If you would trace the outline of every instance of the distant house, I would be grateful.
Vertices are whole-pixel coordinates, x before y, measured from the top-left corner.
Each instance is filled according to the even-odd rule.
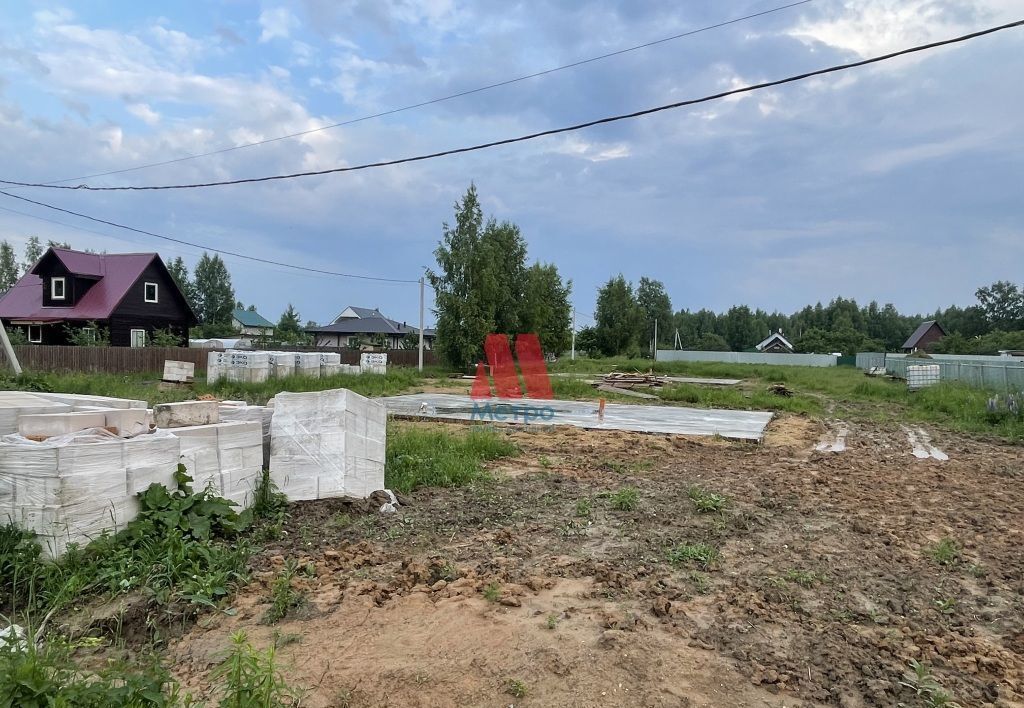
[[[344,309],[330,324],[305,330],[314,337],[314,346],[327,347],[370,348],[375,345],[390,349],[415,348],[418,344],[418,328],[385,317],[379,310],[349,306]],[[424,346],[428,349],[432,348],[435,337],[435,330],[424,328]]]
[[[941,325],[935,320],[929,320],[921,323],[914,332],[903,345],[902,350],[909,353],[919,350],[924,350],[930,345],[940,340],[948,334]]]
[[[236,308],[233,312],[232,317],[232,323],[235,330],[245,337],[269,338],[273,337],[275,325],[263,317],[257,312],[240,308]]]
[[[770,334],[767,338],[755,346],[756,351],[766,353],[793,353],[794,349],[793,345],[784,337],[781,330]]]
[[[168,330],[187,345],[188,329],[199,321],[157,253],[95,254],[60,248],[49,248],[30,271],[0,299],[0,317],[7,328],[21,330],[31,344],[65,345],[70,343],[68,330],[92,326],[108,329],[111,346],[141,347],[150,342],[156,330]]]

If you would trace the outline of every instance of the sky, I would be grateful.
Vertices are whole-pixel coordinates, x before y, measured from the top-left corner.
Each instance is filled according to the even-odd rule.
[[[1024,27],[913,57],[592,129],[421,163],[263,184],[154,192],[73,192],[21,187],[13,193],[171,237],[281,262],[353,274],[415,280],[431,265],[444,223],[471,182],[476,184],[485,213],[520,225],[532,261],[553,262],[572,284],[580,325],[589,324],[598,287],[619,272],[635,283],[642,275],[663,281],[675,308],[724,310],[736,303],[786,312],[839,296],[893,303],[905,313],[973,303],[976,288],[1000,279],[1019,282],[1024,253]],[[118,0],[65,3],[13,0],[0,4],[0,180],[51,181],[128,168],[285,135],[445,96],[776,7],[786,0],[746,2],[623,0],[539,2],[432,0],[217,0],[159,5]],[[1023,0],[814,0],[801,6],[487,91],[295,138],[162,166],[83,180],[96,185],[160,184],[240,178],[375,162],[495,140],[703,95],[871,56],[1024,18]],[[274,321],[291,302],[304,318],[327,323],[348,305],[377,307],[392,318],[416,323],[419,286],[317,275],[225,256],[238,298]],[[97,224],[0,196],[0,235],[20,251],[29,235],[112,252],[153,251],[194,264],[203,251]]]

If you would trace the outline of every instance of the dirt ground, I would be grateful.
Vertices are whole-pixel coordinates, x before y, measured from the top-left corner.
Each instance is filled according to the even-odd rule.
[[[470,488],[420,491],[396,515],[360,514],[340,500],[292,504],[285,540],[270,543],[258,558],[255,579],[235,600],[236,614],[207,615],[168,652],[178,678],[200,695],[232,632],[243,628],[258,647],[276,643],[283,672],[291,682],[308,688],[307,706],[936,706],[903,682],[913,660],[929,663],[933,677],[961,706],[1024,706],[1024,450],[929,429],[949,460],[917,459],[900,426],[851,423],[844,453],[814,451],[829,426],[791,415],[773,421],[763,445],[562,428],[505,429],[523,453],[492,468],[498,481]],[[314,565],[294,583],[308,601],[275,626],[262,624],[272,579],[288,557]],[[693,485],[729,498],[722,512],[699,513],[687,494]],[[710,545],[720,553],[706,568],[678,552],[683,543]],[[960,556],[943,565],[929,553],[945,537],[956,542]],[[610,496],[625,486],[640,492],[635,509],[621,511]]]

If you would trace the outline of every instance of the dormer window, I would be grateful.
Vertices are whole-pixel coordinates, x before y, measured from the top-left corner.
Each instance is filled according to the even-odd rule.
[[[65,300],[66,279],[63,277],[53,277],[51,280],[51,300]]]
[[[144,282],[144,300],[148,303],[158,303],[158,284],[154,282]]]

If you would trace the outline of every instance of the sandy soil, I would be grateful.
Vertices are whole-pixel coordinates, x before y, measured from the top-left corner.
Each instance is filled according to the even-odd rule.
[[[913,659],[929,663],[934,677],[962,706],[1024,706],[1024,497],[1022,449],[930,429],[931,440],[950,460],[916,459],[900,426],[851,424],[845,453],[814,452],[828,425],[792,415],[773,422],[764,445],[563,428],[506,431],[524,450],[519,458],[495,466],[496,483],[455,490],[421,490],[397,515],[357,514],[339,499],[293,505],[285,540],[271,543],[258,558],[254,581],[237,596],[234,615],[206,615],[168,651],[178,677],[200,696],[208,690],[207,677],[235,630],[244,629],[259,647],[275,642],[288,680],[310,689],[304,706],[855,706],[930,705],[901,682]],[[274,627],[262,623],[272,581],[287,557],[314,564],[315,575],[294,580],[308,602]],[[722,513],[698,513],[686,493],[694,484],[730,499]],[[708,567],[671,558],[681,543],[706,543],[721,555]],[[942,538],[955,539],[961,556],[946,566],[928,554]],[[615,509],[610,494],[627,485],[640,490],[634,510]]]

